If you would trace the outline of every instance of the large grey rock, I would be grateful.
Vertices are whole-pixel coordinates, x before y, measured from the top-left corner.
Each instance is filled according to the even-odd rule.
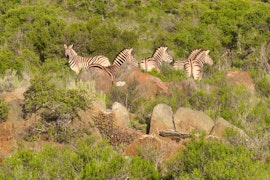
[[[174,116],[174,119],[176,130],[188,133],[190,133],[194,130],[205,131],[207,135],[210,133],[214,125],[214,121],[207,115],[204,113],[200,111],[193,110],[188,108],[179,108],[176,112]]]
[[[171,107],[165,104],[159,104],[154,107],[151,118],[150,130],[149,134],[157,135],[158,136],[160,131],[165,130],[166,130],[170,129],[175,130],[175,129],[173,121],[173,112]]]
[[[126,128],[129,128],[130,126],[129,112],[128,112],[127,108],[120,103],[119,102],[115,102],[112,106],[112,112],[114,116],[115,124],[115,125]]]
[[[233,131],[241,140],[248,141],[248,137],[246,133],[241,129],[233,125],[224,119],[222,118],[218,118],[216,121],[214,126],[210,134],[211,135],[216,137],[222,140],[222,141],[226,141],[226,130],[233,130]]]

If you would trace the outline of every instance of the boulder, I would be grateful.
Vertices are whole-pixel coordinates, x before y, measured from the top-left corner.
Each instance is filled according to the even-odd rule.
[[[175,129],[173,121],[173,112],[171,107],[165,104],[159,104],[154,107],[151,118],[150,129],[149,134],[159,136],[159,132],[163,130],[167,130],[170,129],[175,130]]]
[[[171,140],[163,140],[155,136],[151,135],[144,135],[137,139],[136,139],[130,144],[126,147],[123,153],[123,155],[128,156],[137,156],[139,155],[152,160],[154,161],[156,165],[162,165],[166,160],[170,160],[175,157],[176,157],[179,152],[180,148],[181,148],[185,147],[181,144]]]
[[[117,75],[116,78],[115,82],[126,82],[126,86],[131,85],[135,87],[133,88],[137,93],[137,97],[145,97],[154,99],[158,94],[169,94],[170,92],[168,86],[158,78],[151,75],[147,73],[143,73],[140,69],[134,66],[131,63],[127,62],[121,66],[120,70]]]
[[[105,92],[105,93],[109,91],[112,85],[112,80],[110,76],[104,71],[98,68],[94,67],[89,69],[83,70],[81,71],[78,76],[78,79],[84,82],[90,81],[94,81],[95,83],[95,87],[98,92]]]
[[[129,128],[130,126],[129,112],[128,112],[127,108],[120,103],[116,102],[112,105],[112,112],[114,116],[114,120],[115,120],[114,122],[116,126],[124,127],[125,128]]]
[[[214,125],[214,121],[207,115],[204,113],[200,111],[196,111],[188,108],[179,108],[176,112],[174,116],[174,121],[176,130],[179,131],[183,132],[190,133],[195,130],[204,131],[205,131],[207,135],[210,133]]]
[[[94,123],[94,127],[97,128],[103,138],[108,139],[109,143],[113,145],[128,144],[142,135],[141,133],[129,128],[129,116],[128,112],[124,106],[123,106],[119,103],[115,103],[113,109],[114,110],[109,110],[98,104],[93,105],[89,110],[89,115],[91,119],[92,119]],[[122,112],[120,111],[124,111],[124,113]]]
[[[254,83],[251,77],[248,72],[239,70],[229,70],[226,75],[226,77],[229,82],[233,84],[240,85],[240,84],[247,88],[252,94],[255,94],[256,92]]]
[[[218,118],[216,121],[214,126],[210,134],[211,135],[218,138],[219,139],[223,141],[226,141],[225,133],[227,129],[230,129],[234,131],[238,137],[242,138],[243,140],[248,141],[248,137],[246,133],[244,131],[233,125],[224,119],[222,118]]]

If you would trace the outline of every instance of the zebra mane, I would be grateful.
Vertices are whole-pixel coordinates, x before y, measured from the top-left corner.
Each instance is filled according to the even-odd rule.
[[[126,48],[122,50],[121,50],[119,54],[118,52],[118,54],[114,60],[113,64],[121,65],[123,63],[128,60],[127,57],[130,56],[133,49],[134,48]]]
[[[197,60],[198,59],[203,58],[205,62],[206,63],[210,65],[214,64],[213,63],[213,62],[212,58],[209,55],[210,50],[202,49],[197,49],[193,50],[190,54],[188,58],[189,61]]]
[[[193,60],[197,58],[198,56],[202,54],[204,50],[202,49],[196,49],[194,50],[190,53],[190,54],[187,59],[189,60]]]
[[[161,54],[162,53],[167,52],[165,51],[169,48],[167,47],[166,47],[160,46],[162,47],[158,47],[154,52],[152,56],[154,58]]]

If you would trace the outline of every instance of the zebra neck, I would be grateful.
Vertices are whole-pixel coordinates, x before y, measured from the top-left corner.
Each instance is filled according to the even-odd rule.
[[[76,64],[75,57],[76,59],[77,55],[75,55],[70,58],[69,59],[69,64],[72,65]]]

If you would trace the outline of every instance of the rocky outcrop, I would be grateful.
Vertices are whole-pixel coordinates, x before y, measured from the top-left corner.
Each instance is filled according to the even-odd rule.
[[[116,126],[124,127],[126,128],[130,128],[130,124],[129,113],[125,106],[124,107],[121,103],[115,102],[112,106],[112,111],[114,118],[115,122],[114,120]]]
[[[95,87],[98,92],[108,92],[110,89],[112,85],[112,81],[110,76],[104,71],[97,68],[89,68],[91,69],[87,69],[80,72],[78,76],[78,79],[84,82],[90,81],[94,81],[95,83]]]
[[[175,127],[176,129],[177,130],[188,133],[190,133],[195,130],[204,131],[208,134],[210,133],[214,125],[214,121],[207,115],[204,112],[192,110],[188,108],[179,108],[176,112],[174,116]]]
[[[248,72],[239,70],[229,70],[226,75],[227,80],[231,83],[234,84],[238,85],[242,85],[246,88],[253,94],[257,93],[256,92],[254,83],[251,77]]]
[[[151,75],[150,74],[141,72],[141,70],[130,63],[128,62],[127,62],[122,65],[115,81],[115,83],[120,82],[126,82],[126,86],[133,83],[135,93],[136,91],[137,93],[137,97],[146,97],[150,99],[154,99],[158,94],[169,94],[169,87],[158,78]]]
[[[158,138],[157,136],[149,135],[143,135],[143,136],[135,140],[125,148],[123,154],[129,156],[135,156],[139,155],[149,159],[153,160],[157,166],[162,164],[165,161],[171,159],[177,155],[180,149],[180,148],[184,147],[183,145],[170,140],[166,140]]]
[[[238,137],[245,141],[249,141],[247,140],[249,139],[247,135],[244,131],[233,125],[224,119],[222,118],[218,118],[216,121],[214,126],[210,134],[211,135],[218,138],[219,139],[223,141],[226,141],[227,139],[226,134],[226,130],[232,130],[235,134]]]
[[[160,131],[165,130],[172,129],[170,130],[175,130],[173,119],[173,112],[171,107],[165,104],[159,104],[155,106],[152,113],[150,125],[150,129],[149,134],[152,134],[158,136]]]

